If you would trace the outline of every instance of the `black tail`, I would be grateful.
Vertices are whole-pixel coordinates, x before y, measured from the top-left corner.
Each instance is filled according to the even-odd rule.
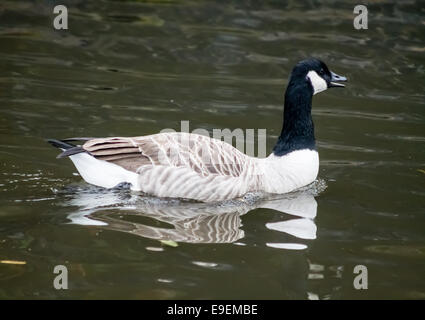
[[[54,146],[63,150],[63,152],[57,156],[57,158],[61,158],[84,152],[86,152],[82,147],[73,145],[73,144],[60,140],[52,139],[48,139],[47,142]]]
[[[77,146],[75,146],[75,145],[61,141],[62,140],[51,139],[49,139],[46,141],[55,147],[60,148],[66,150],[70,149]]]

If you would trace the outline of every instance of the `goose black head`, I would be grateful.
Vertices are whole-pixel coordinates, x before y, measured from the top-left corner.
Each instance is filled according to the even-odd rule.
[[[273,153],[278,156],[282,156],[296,150],[308,149],[313,150],[315,149],[314,127],[311,112],[313,95],[332,87],[345,87],[341,82],[348,81],[345,77],[337,75],[329,70],[325,63],[315,58],[311,58],[306,60],[301,61],[293,68],[285,94],[284,119],[281,133],[273,150]]]
[[[340,82],[346,82],[347,78],[339,75],[329,70],[325,63],[319,60],[314,58],[310,58],[299,62],[294,68],[291,75],[291,81],[300,81],[302,82],[306,81],[310,84],[314,94],[321,92],[329,88],[336,87],[344,87],[346,86]]]

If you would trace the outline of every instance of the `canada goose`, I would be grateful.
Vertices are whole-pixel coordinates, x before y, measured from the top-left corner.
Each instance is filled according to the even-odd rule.
[[[73,138],[62,140],[47,140],[54,146],[64,150],[57,158],[69,156],[80,174],[86,182],[100,187],[111,188],[124,183],[130,184],[131,190],[140,191],[159,197],[182,198],[208,202],[222,201],[242,196],[248,192],[287,193],[313,182],[317,177],[319,166],[319,158],[316,149],[313,123],[311,113],[312,96],[331,87],[344,87],[343,82],[348,80],[330,71],[322,61],[312,58],[300,62],[293,68],[285,94],[283,128],[270,156],[261,159],[248,156],[239,151],[231,145],[219,140],[196,134],[178,132],[170,133],[163,133],[137,137],[85,138]],[[69,141],[85,141],[81,146],[75,146]]]

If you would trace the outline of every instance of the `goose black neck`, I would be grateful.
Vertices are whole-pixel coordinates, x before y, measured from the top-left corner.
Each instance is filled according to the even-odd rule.
[[[312,119],[311,112],[313,91],[311,85],[306,81],[294,81],[291,79],[288,85],[285,95],[284,114],[284,118],[282,130],[277,142],[273,150],[273,153],[278,156],[282,156],[296,150],[309,149],[314,150],[316,146],[315,147],[314,125]]]

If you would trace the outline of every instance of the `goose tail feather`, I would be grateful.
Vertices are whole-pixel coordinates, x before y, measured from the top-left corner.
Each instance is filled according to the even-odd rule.
[[[61,149],[63,152],[58,155],[57,158],[62,158],[71,156],[79,153],[86,152],[82,147],[73,145],[73,144],[66,142],[62,140],[53,139],[49,139],[46,141],[55,147]]]

